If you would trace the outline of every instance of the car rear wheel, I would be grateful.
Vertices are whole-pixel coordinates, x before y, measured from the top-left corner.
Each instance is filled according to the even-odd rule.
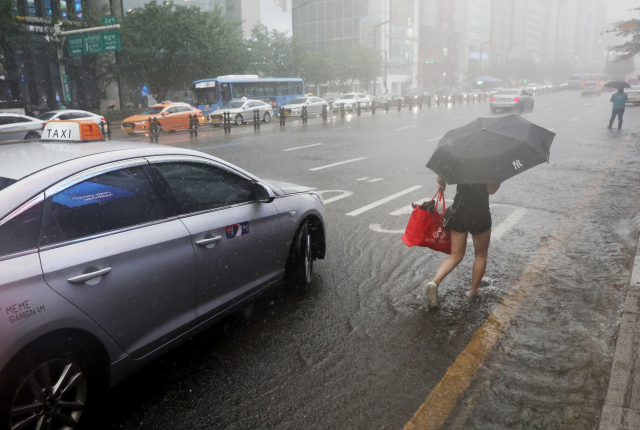
[[[242,125],[244,121],[243,120],[243,116],[241,114],[237,114],[235,118],[235,124],[236,126],[240,126]]]
[[[292,287],[304,290],[310,285],[313,274],[313,266],[312,237],[308,222],[306,220],[301,226],[293,241],[291,251],[288,262],[287,273],[287,281]]]
[[[265,123],[269,123],[271,119],[271,114],[268,112],[267,111],[264,115],[263,120]]]
[[[21,352],[6,366],[4,371],[0,376],[0,385],[2,389],[0,396],[0,429],[16,429],[33,430],[37,429],[58,430],[68,430],[76,428],[81,417],[86,411],[87,400],[93,401],[103,391],[104,385],[99,379],[98,361],[89,349],[76,348],[75,352],[64,342],[41,342]]]
[[[34,131],[30,131],[32,132],[27,133],[25,137],[25,140],[36,140],[40,139],[40,134]]]

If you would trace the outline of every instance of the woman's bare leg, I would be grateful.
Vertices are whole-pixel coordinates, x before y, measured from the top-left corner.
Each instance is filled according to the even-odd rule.
[[[491,231],[490,229],[480,234],[472,235],[475,251],[475,260],[473,265],[471,293],[477,292],[485,272],[486,268],[489,244],[490,242]]]
[[[440,265],[438,269],[435,278],[430,282],[434,282],[438,286],[444,278],[463,260],[465,254],[468,234],[467,232],[461,233],[451,230],[451,255],[446,258]]]

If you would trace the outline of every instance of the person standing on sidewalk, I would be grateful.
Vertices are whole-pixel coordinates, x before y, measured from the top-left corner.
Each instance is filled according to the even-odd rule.
[[[610,100],[613,104],[612,116],[611,116],[609,124],[607,128],[611,129],[616,116],[618,116],[618,129],[620,130],[622,126],[625,107],[628,98],[627,94],[624,93],[623,88],[619,88],[617,93],[613,94]]]
[[[438,286],[447,275],[463,260],[466,250],[468,234],[471,233],[475,251],[475,260],[473,265],[471,290],[466,294],[475,296],[479,291],[479,287],[485,272],[491,233],[492,221],[489,206],[489,195],[493,195],[499,189],[500,184],[458,184],[453,206],[457,209],[447,228],[451,228],[451,254],[441,263],[433,280],[426,284],[426,303],[429,308],[435,308],[438,304]],[[437,180],[440,190],[445,190],[447,183],[438,175]]]

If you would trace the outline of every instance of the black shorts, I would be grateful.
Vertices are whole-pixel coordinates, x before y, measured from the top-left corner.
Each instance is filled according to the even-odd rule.
[[[464,211],[458,211],[454,216],[450,223],[447,227],[457,232],[464,233],[468,232],[473,235],[480,234],[492,228],[492,221],[490,212],[485,212],[480,214],[464,213]]]

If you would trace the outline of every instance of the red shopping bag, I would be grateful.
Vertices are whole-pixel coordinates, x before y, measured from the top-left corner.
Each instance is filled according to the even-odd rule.
[[[404,234],[401,239],[409,247],[416,246],[427,247],[447,254],[451,254],[451,236],[450,229],[443,227],[441,220],[446,209],[444,199],[444,194],[440,189],[433,198],[436,199],[436,208],[441,204],[443,213],[431,212],[423,210],[418,206],[412,212]]]

